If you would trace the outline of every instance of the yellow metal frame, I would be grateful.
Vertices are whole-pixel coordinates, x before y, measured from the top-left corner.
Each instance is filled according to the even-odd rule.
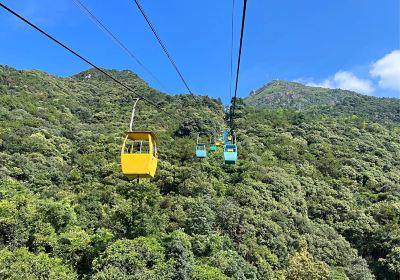
[[[154,133],[149,131],[129,131],[127,133],[121,149],[121,161],[122,173],[126,176],[130,178],[151,178],[155,176],[158,160],[157,139]],[[149,142],[149,151],[145,153],[125,153],[125,149],[126,143],[129,139],[132,140],[141,140]]]

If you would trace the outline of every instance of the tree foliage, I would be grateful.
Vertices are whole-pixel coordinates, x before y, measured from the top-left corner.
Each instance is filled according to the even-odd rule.
[[[151,88],[130,71],[112,71],[113,75],[125,81],[137,92],[158,103],[167,111],[167,115],[140,101],[134,129],[155,131],[159,140],[159,165],[156,177],[150,180],[131,181],[121,175],[119,164],[120,148],[130,115],[133,96],[91,69],[69,78],[59,78],[37,71],[20,71],[1,65],[0,70],[0,278],[5,279],[242,279],[397,279],[399,274],[400,221],[400,131],[398,118],[392,115],[392,105],[382,105],[383,121],[378,120],[375,109],[369,112],[359,109],[360,101],[367,108],[392,102],[349,95],[358,114],[343,114],[343,107],[308,111],[298,111],[280,101],[282,107],[267,110],[248,106],[239,99],[236,123],[238,139],[239,162],[235,165],[224,165],[221,148],[201,161],[194,159],[194,147],[197,134],[211,135],[224,126],[224,111],[221,102],[205,96],[187,95],[168,96]]]

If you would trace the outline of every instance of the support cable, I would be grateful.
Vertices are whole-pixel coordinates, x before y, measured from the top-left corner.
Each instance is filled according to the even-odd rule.
[[[236,104],[237,94],[238,82],[240,69],[241,55],[243,38],[245,23],[246,12],[247,0],[244,0],[241,28],[240,41],[238,58],[236,75],[236,79],[234,95],[232,112],[231,119],[231,130],[235,129],[234,128],[234,121]]]
[[[135,92],[133,88],[126,84],[120,81],[108,73],[104,70],[94,64],[64,44],[62,43],[46,32],[38,27],[34,24],[0,2],[0,7],[6,10],[10,13],[29,25],[39,32],[71,53],[91,66],[100,72],[108,77],[115,82],[145,101],[149,104],[168,114],[168,112],[166,111],[157,104],[143,96]]]
[[[80,0],[73,0],[73,1],[76,5],[85,15],[89,17],[89,18],[93,23],[97,25],[97,26],[100,30],[111,38],[121,49],[148,73],[151,78],[167,92],[169,92],[168,91],[161,81],[135,56],[132,51],[127,48],[117,36],[112,33],[94,14],[94,13],[89,10]]]
[[[187,82],[186,81],[175,63],[161,39],[158,34],[155,28],[144,11],[143,7],[141,5],[138,0],[134,0],[139,10],[144,18],[151,29],[161,47],[169,60],[181,79],[185,86],[189,92],[189,93],[193,95],[193,94],[189,87]]]
[[[234,14],[235,4],[235,0],[232,0],[232,4],[231,23],[231,40],[230,59],[230,83],[229,92],[230,100],[231,102],[232,94],[232,90],[233,72],[233,48],[234,30]]]

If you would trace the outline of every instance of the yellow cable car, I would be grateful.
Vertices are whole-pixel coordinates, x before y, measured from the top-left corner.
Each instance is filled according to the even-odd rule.
[[[138,100],[137,98],[133,107],[129,131],[127,133],[121,149],[121,163],[122,173],[129,178],[133,179],[146,178],[151,178],[155,176],[158,161],[157,142],[155,134],[150,131],[133,131],[132,127],[136,104]]]
[[[215,141],[216,146],[223,146],[224,142],[223,144],[223,140],[222,136],[219,136],[216,141],[216,143]]]
[[[123,145],[121,153],[121,161],[122,171],[124,175],[130,178],[150,178],[154,177],[156,170],[158,161],[157,146],[157,142],[156,137],[154,133],[149,131],[129,131],[126,135]]]

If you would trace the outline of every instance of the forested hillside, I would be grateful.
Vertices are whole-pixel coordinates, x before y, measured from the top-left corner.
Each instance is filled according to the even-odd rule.
[[[400,122],[400,100],[393,98],[379,98],[360,94],[346,90],[306,86],[299,83],[277,80],[269,83],[259,89],[254,91],[245,99],[245,103],[252,106],[272,109],[283,108],[301,110],[315,113],[316,115],[323,114],[333,116],[350,116],[354,115],[362,117],[374,122],[388,123],[389,122]]]
[[[269,110],[248,106],[240,99],[236,122],[239,145],[239,162],[235,165],[224,165],[221,149],[204,160],[194,159],[194,149],[197,133],[208,133],[224,126],[223,105],[218,101],[205,96],[187,95],[169,96],[152,89],[134,74],[128,71],[109,71],[113,75],[126,82],[141,94],[159,104],[167,113],[140,102],[134,124],[135,128],[154,130],[159,140],[159,167],[155,178],[137,183],[121,176],[119,162],[120,146],[129,121],[133,95],[92,70],[67,78],[58,78],[39,71],[21,71],[0,65],[0,279],[233,279],[348,279],[353,280],[376,279],[400,279],[400,123],[391,106],[381,108],[388,122],[374,122],[375,112],[363,111],[359,116],[304,111],[299,112],[282,105]],[[375,103],[365,98],[365,104],[374,107]]]

